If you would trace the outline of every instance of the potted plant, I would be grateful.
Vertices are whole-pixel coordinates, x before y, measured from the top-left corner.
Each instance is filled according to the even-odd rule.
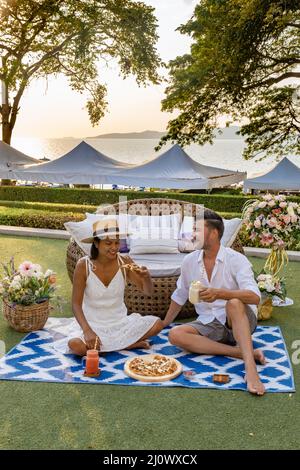
[[[258,307],[258,320],[266,320],[272,317],[273,306],[272,301],[274,296],[276,296],[283,300],[286,298],[286,288],[285,283],[283,278],[279,278],[267,273],[263,270],[256,278],[259,288],[262,294],[261,302]]]
[[[56,276],[54,272],[48,269],[44,274],[40,265],[31,263],[30,261],[23,261],[16,270],[13,256],[7,264],[2,263],[3,269],[3,275],[0,279],[0,296],[3,302],[3,312],[4,316],[12,328],[20,332],[28,332],[38,330],[43,328],[49,316],[50,307],[49,300],[54,297],[56,286]]]

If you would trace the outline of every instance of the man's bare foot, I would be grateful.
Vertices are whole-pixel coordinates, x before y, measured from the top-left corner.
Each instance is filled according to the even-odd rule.
[[[257,349],[255,350],[254,351],[254,355],[255,361],[261,364],[261,365],[265,365],[266,364],[266,360],[264,354],[262,350]]]
[[[265,388],[259,377],[258,373],[255,371],[251,372],[248,372],[244,377],[247,384],[247,388],[250,393],[261,396],[265,394]]]
[[[127,350],[135,349],[150,349],[151,346],[150,345],[149,340],[141,340],[130,346],[125,349],[129,349]]]

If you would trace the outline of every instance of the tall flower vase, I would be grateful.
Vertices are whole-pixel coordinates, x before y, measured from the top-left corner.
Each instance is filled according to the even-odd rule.
[[[273,308],[272,301],[272,297],[266,296],[263,295],[260,303],[258,306],[258,320],[261,321],[267,320],[271,318],[272,316]]]

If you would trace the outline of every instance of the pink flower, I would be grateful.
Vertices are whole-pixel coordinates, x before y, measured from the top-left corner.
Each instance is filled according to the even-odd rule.
[[[275,217],[271,217],[267,222],[268,226],[271,228],[272,228],[276,227],[277,223],[277,219]]]
[[[282,213],[281,209],[279,208],[275,209],[273,209],[272,212],[274,215],[278,215]]]
[[[287,202],[283,201],[281,202],[280,202],[279,206],[280,208],[284,208],[287,207]]]
[[[291,222],[291,218],[290,215],[282,215],[282,219],[285,224],[287,225]]]
[[[291,216],[291,221],[292,223],[296,223],[298,220],[297,214],[296,216],[295,214]]]
[[[18,270],[21,274],[26,275],[31,274],[32,268],[33,268],[33,264],[29,261],[24,261],[18,268]]]
[[[265,233],[261,235],[261,241],[262,245],[266,246],[270,246],[274,241],[274,239],[272,235],[268,233]]]

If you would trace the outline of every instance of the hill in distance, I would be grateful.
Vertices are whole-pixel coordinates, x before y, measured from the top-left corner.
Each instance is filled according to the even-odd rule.
[[[119,133],[115,133],[101,134],[97,136],[89,137],[87,138],[91,139],[147,139],[160,140],[165,134],[165,132],[156,131],[150,130],[146,130],[141,132]],[[236,133],[240,128],[236,126],[231,126],[226,128],[221,128],[222,134],[219,134],[217,129],[215,132],[215,139],[241,139],[241,136],[236,135]]]

